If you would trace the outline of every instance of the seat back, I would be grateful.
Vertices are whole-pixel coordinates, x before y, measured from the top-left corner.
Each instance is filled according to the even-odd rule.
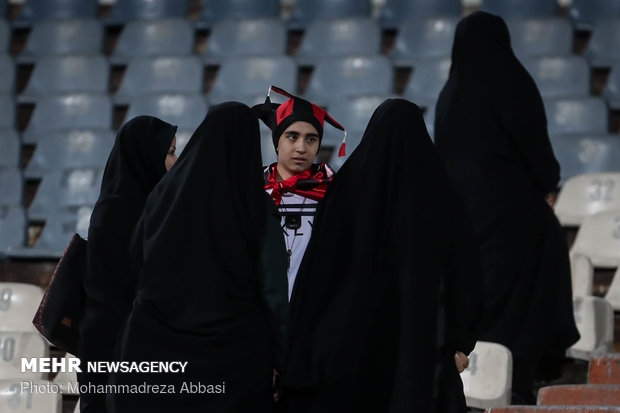
[[[39,287],[31,284],[8,282],[0,282],[0,331],[7,332],[25,332],[38,333],[31,322],[43,297],[43,290]]]
[[[482,341],[478,341],[474,349],[469,356],[470,362],[469,367],[460,374],[463,382],[463,388],[466,398],[467,406],[483,409],[509,405],[511,399],[512,377],[512,354],[508,348],[500,344]]]

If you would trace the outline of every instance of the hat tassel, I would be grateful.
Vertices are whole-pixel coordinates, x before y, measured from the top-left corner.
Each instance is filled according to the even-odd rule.
[[[346,140],[347,134],[345,129],[344,132],[344,137],[338,153],[338,157],[342,157],[346,156]]]

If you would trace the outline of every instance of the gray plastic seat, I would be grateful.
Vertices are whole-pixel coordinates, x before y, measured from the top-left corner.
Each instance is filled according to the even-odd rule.
[[[14,128],[15,122],[15,103],[12,95],[8,94],[0,94],[0,129],[9,128]]]
[[[172,124],[177,125],[179,129],[186,129],[195,130],[204,118],[208,110],[208,106],[204,95],[200,94],[183,95],[181,94],[166,94],[162,95],[144,97],[133,100],[129,106],[125,119],[126,121],[140,115],[148,115],[158,117]]]
[[[0,82],[0,93],[13,93],[14,89],[15,75],[15,65],[13,59],[9,55],[5,54],[0,56],[0,79],[2,79],[2,82]]]
[[[2,17],[0,17],[0,53],[4,54],[9,52],[9,48],[11,36],[11,31],[10,24]],[[0,15],[0,16],[4,16],[4,14]]]
[[[31,220],[44,220],[56,210],[64,208],[86,206],[93,206],[97,200],[99,195],[103,172],[103,168],[87,168],[85,169],[69,169],[53,171],[45,175],[42,180],[28,210],[28,214]]]
[[[558,9],[558,5],[557,0],[482,0],[480,9],[500,16],[504,18],[529,18],[552,17],[556,16]]]
[[[590,92],[590,68],[583,57],[575,56],[562,56],[558,57],[552,57],[530,58],[522,60],[523,65],[534,79],[540,92],[543,97],[571,97],[588,96]]]
[[[616,135],[603,134],[605,135],[557,135],[551,137],[552,146],[561,168],[561,178],[562,182],[574,176],[588,173],[609,172],[620,171],[620,137]]]
[[[434,143],[434,132],[435,122],[436,104],[434,105],[429,105],[424,111],[424,119],[427,130],[429,134]]]
[[[318,104],[327,104],[336,97],[352,97],[368,95],[387,95],[392,93],[394,81],[394,71],[390,61],[384,56],[378,55],[373,57],[365,56],[354,56],[339,58],[325,59],[317,63],[305,93],[307,98]]]
[[[620,62],[620,51],[618,47],[620,43],[620,17],[616,17],[618,18],[601,20],[594,25],[592,34],[585,52],[585,56],[593,67],[612,67],[616,62]]]
[[[42,96],[71,93],[84,93],[103,94],[108,92],[109,70],[108,60],[101,56],[51,56],[38,59],[25,89],[18,98],[18,102],[33,102]]]
[[[63,130],[94,129],[110,130],[112,123],[112,104],[108,95],[71,94],[55,96],[46,96],[39,99],[36,104],[29,123],[22,136],[22,142],[27,143],[35,143],[41,138],[54,131]]]
[[[414,102],[421,107],[425,107],[434,106],[439,97],[439,95],[449,76],[451,61],[450,57],[442,59],[423,61],[415,65],[407,86],[403,94],[404,97]]]
[[[324,135],[322,145],[334,147],[329,163],[336,170],[340,168],[359,144],[368,123],[375,110],[390,95],[376,95],[354,98],[337,98],[332,101],[330,107],[330,115],[347,129],[346,150],[346,157],[339,157],[338,154],[343,136],[342,131],[336,129],[329,126],[325,127]]]
[[[207,45],[202,55],[206,64],[219,64],[227,58],[234,57],[267,56],[273,56],[284,55],[286,51],[287,32],[283,22],[277,18],[259,18],[261,19],[226,20],[214,25],[211,31]]]
[[[170,57],[138,58],[130,61],[128,65],[119,88],[114,95],[115,103],[129,103],[135,98],[147,95],[170,93],[184,93],[189,94],[202,92],[203,66],[199,58],[194,56]]]
[[[0,169],[0,205],[8,205],[10,206],[21,205],[23,188],[23,179],[21,171],[18,167],[6,167]]]
[[[211,104],[219,103],[230,100],[237,100],[246,103],[253,103],[262,96],[262,101],[264,101],[268,88],[272,85],[276,85],[294,94],[297,87],[297,66],[291,57],[282,56],[280,57],[265,57],[231,58],[224,61],[218,72],[208,97]]]
[[[408,20],[443,17],[452,17],[457,18],[461,16],[462,10],[461,0],[386,0],[379,17],[379,24],[385,29],[398,29],[402,23]]]
[[[13,22],[13,25],[17,27],[29,27],[35,22],[46,20],[62,20],[80,18],[96,18],[98,13],[98,0],[25,0],[20,9],[19,14]]]
[[[34,24],[23,49],[18,57],[18,62],[29,63],[33,62],[39,57],[55,55],[96,55],[102,53],[103,37],[103,27],[99,21],[95,19],[74,19],[72,20],[54,20],[38,22]]]
[[[11,247],[20,247],[24,245],[27,231],[26,220],[24,209],[20,206],[13,206],[11,207],[2,205],[0,208],[0,251],[4,252]]]
[[[104,21],[107,25],[121,25],[136,20],[153,20],[171,18],[178,18],[187,19],[189,10],[189,0],[122,0],[114,3],[109,15]]]
[[[165,20],[139,21],[134,21],[127,24],[119,36],[118,42],[112,53],[111,59],[113,63],[118,64],[125,63],[135,58],[142,57],[173,56],[191,55],[193,50],[194,36],[194,32],[191,25],[187,20],[181,19],[167,19]]]
[[[317,20],[333,18],[371,17],[372,6],[370,0],[296,0],[295,4],[288,23],[289,27],[294,30],[303,30],[312,22]]]
[[[203,6],[200,18],[196,25],[198,28],[206,28],[223,21],[233,19],[260,19],[279,18],[280,14],[280,0],[207,0],[203,2]]]
[[[611,18],[620,18],[620,3],[616,0],[571,0],[569,14],[575,26],[579,30],[591,30],[593,25],[600,20]]]
[[[411,19],[404,22],[399,30],[394,48],[390,56],[396,66],[414,66],[418,62],[424,60],[450,57],[454,38],[455,29],[458,22],[458,18],[430,18],[422,20]]]
[[[57,170],[71,168],[101,168],[105,167],[106,162],[115,140],[115,134],[111,131],[73,131],[69,132],[55,132],[38,143],[30,161],[24,172],[25,178],[41,178],[48,173]]]
[[[608,134],[608,113],[606,105],[602,99],[593,97],[583,97],[581,98],[548,98],[544,99],[544,103],[546,112],[548,127],[548,131],[550,135],[585,134]]]
[[[0,168],[13,167],[19,167],[21,144],[17,132],[13,129],[0,129],[0,148],[3,148],[0,152]]]
[[[620,109],[620,61],[617,64],[613,66],[609,74],[605,88],[603,91],[603,96],[612,110]]]
[[[571,55],[573,44],[573,29],[568,19],[562,18],[528,18],[524,19],[515,19],[505,20],[509,29],[513,51],[519,58],[528,57],[537,57],[555,55]]]
[[[376,55],[380,53],[381,41],[381,33],[379,27],[373,19],[364,17],[356,18],[319,20],[310,24],[305,32],[303,39],[296,56],[297,62],[303,66],[311,66],[323,58],[351,55]]]

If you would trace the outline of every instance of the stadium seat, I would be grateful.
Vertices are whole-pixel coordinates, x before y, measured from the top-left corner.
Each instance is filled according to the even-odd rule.
[[[42,97],[37,102],[28,125],[22,136],[22,143],[35,143],[43,136],[49,135],[52,131],[86,129],[100,129],[109,130],[112,123],[112,106],[110,98],[106,95],[72,94]]]
[[[296,30],[303,30],[313,21],[325,19],[360,17],[370,17],[372,9],[371,0],[296,0],[288,24],[291,29]]]
[[[581,337],[580,340],[567,350],[567,355],[575,359],[588,360],[593,356],[613,352],[614,313],[611,304],[604,299],[599,297],[586,296],[584,297],[574,297],[573,304],[576,324]]]
[[[585,59],[578,56],[560,56],[556,57],[549,57],[527,58],[523,59],[522,63],[536,82],[538,88],[542,96],[551,98],[558,97],[584,97],[589,95],[590,89],[590,69]]]
[[[8,1],[9,0],[0,0],[0,16],[6,17],[5,16],[7,15]]]
[[[452,17],[456,18],[460,17],[462,10],[461,0],[386,0],[379,17],[379,23],[383,29],[395,30],[406,20],[425,18]]]
[[[73,215],[83,206],[93,206],[98,198],[100,191],[101,181],[103,173],[103,169],[89,168],[84,169],[68,169],[51,172],[44,176],[31,204],[28,210],[29,217],[34,220],[45,220],[52,215],[59,215],[58,210],[65,209],[62,211],[65,216]],[[65,213],[67,208],[73,208],[76,210]],[[65,246],[69,240],[67,238]],[[47,231],[46,227],[43,232]]]
[[[0,129],[0,148],[3,148],[0,151],[0,169],[8,167],[19,167],[20,151],[21,144],[18,136],[15,130],[11,129]],[[0,203],[2,203],[1,199]]]
[[[460,375],[463,382],[463,390],[466,397],[467,406],[471,408],[485,409],[493,407],[506,406],[510,405],[512,382],[512,355],[509,349],[501,344],[482,341],[478,341],[469,356],[470,364]]]
[[[178,129],[176,133],[176,152],[177,156],[181,156],[180,155],[192,136],[194,131],[194,129]]]
[[[591,296],[593,292],[594,274],[594,267],[590,259],[582,254],[574,253],[570,255],[571,275],[572,293],[573,297],[578,297]]]
[[[75,392],[75,383],[77,383],[77,376],[76,372],[70,372],[68,371],[64,372],[60,371],[54,378],[53,383],[60,386],[62,394],[79,395],[79,392]],[[69,353],[65,353],[65,360],[71,359],[75,359],[76,357]],[[70,386],[69,384],[73,384]]]
[[[556,135],[551,137],[551,141],[555,155],[560,164],[561,176],[561,182],[578,175],[589,173],[620,171],[620,137],[616,135]]]
[[[27,231],[25,213],[23,207],[19,206],[0,206],[0,252],[3,253],[14,247],[22,247],[24,244]]]
[[[380,53],[381,41],[381,31],[373,19],[364,17],[357,18],[321,20],[313,22],[308,26],[296,56],[298,64],[302,66],[312,66],[321,59],[338,56],[355,55],[376,55]]]
[[[109,66],[107,59],[102,56],[58,56],[38,58],[31,76],[26,87],[18,99],[19,103],[34,102],[39,98],[43,96],[71,93],[81,93],[104,94],[108,92]]]
[[[52,171],[70,168],[80,169],[85,168],[101,168],[105,167],[109,154],[114,144],[115,136],[111,131],[73,131],[71,132],[55,132],[45,139],[41,140],[37,145],[30,161],[24,172],[25,178],[41,178]]]
[[[611,110],[620,110],[620,61],[614,65],[611,70],[608,77],[607,82],[602,94]]]
[[[606,211],[586,216],[578,230],[576,238],[571,250],[572,254],[581,254],[587,256],[595,267],[608,267],[615,268],[620,266],[620,210],[614,210],[610,211]]]
[[[183,57],[173,57],[137,58],[129,62],[121,83],[114,96],[115,103],[130,103],[133,99],[147,95],[170,93],[181,93],[190,94],[202,92],[203,72],[203,66],[199,58],[195,56],[187,56]]]
[[[22,200],[23,180],[21,170],[17,166],[0,168],[0,205],[13,206],[21,205]]]
[[[4,15],[0,15],[0,30],[0,53],[3,54],[9,53],[9,48],[11,37],[11,29],[9,23],[4,19]]]
[[[202,55],[205,63],[211,65],[219,65],[224,60],[231,57],[270,56],[282,56],[286,53],[287,33],[283,22],[277,18],[260,18],[262,19],[226,20],[215,24],[210,33],[207,45]]]
[[[170,18],[176,18],[187,19],[189,10],[189,0],[125,0],[121,1],[116,1],[113,6],[108,17],[103,21],[109,25],[121,25],[136,20],[156,20]]]
[[[612,306],[615,311],[620,311],[620,268],[619,266],[613,277],[612,282],[606,295],[605,298]]]
[[[585,55],[592,67],[611,67],[620,63],[620,51],[617,47],[620,41],[620,16],[614,19],[607,19],[599,21],[594,25],[592,35],[586,48]]]
[[[620,172],[613,173],[597,173],[585,174],[573,177],[569,179],[564,183],[556,201],[554,210],[562,225],[569,226],[578,226],[582,224],[583,220],[587,217],[598,213],[607,211],[620,210]]]
[[[317,63],[305,93],[307,98],[318,104],[325,104],[329,106],[329,102],[335,98],[391,94],[394,86],[394,70],[391,63],[385,56],[378,55],[376,56],[354,56],[338,58],[325,59]]]
[[[424,119],[428,133],[430,137],[433,141],[434,143],[434,136],[435,116],[436,104],[432,105],[430,105],[425,109],[424,114]]]
[[[4,79],[0,84],[0,93],[4,94],[7,93],[13,93],[15,86],[14,84],[15,80],[15,65],[13,60],[8,54],[0,55],[0,79]]]
[[[558,9],[558,5],[557,0],[481,0],[480,9],[500,16],[505,19],[512,18],[525,18],[552,17],[556,16]]]
[[[39,333],[1,331],[0,334],[0,365],[0,379],[12,379],[19,378],[25,380],[35,380],[47,378],[47,373],[28,371],[22,371],[21,358],[42,358],[49,357],[49,351],[47,342],[43,339]]]
[[[8,282],[0,282],[0,331],[7,332],[27,332],[39,334],[31,322],[38,308],[44,292],[40,287],[31,284]]]
[[[372,115],[377,107],[386,99],[391,96],[385,95],[378,95],[374,96],[366,96],[354,98],[340,98],[332,100],[329,108],[330,114],[344,126],[347,131],[346,148],[346,157],[339,157],[338,152],[342,141],[343,135],[342,131],[335,129],[330,126],[325,126],[323,141],[322,145],[335,147],[329,163],[336,171],[340,168],[359,144],[362,138],[366,127]]]
[[[267,166],[273,164],[271,163],[277,162],[277,155],[274,148],[273,144],[271,131],[261,130],[261,150],[262,162],[263,166]]]
[[[558,56],[568,56],[572,54],[573,42],[573,29],[568,19],[562,18],[528,18],[526,19],[511,19],[506,21],[510,33],[511,43],[514,52],[520,59],[527,57]]]
[[[201,16],[199,20],[196,24],[198,28],[208,28],[217,23],[225,20],[234,19],[247,19],[280,18],[280,0],[205,0],[203,6]]]
[[[210,103],[214,104],[230,100],[237,100],[248,104],[253,103],[258,99],[264,101],[268,88],[272,85],[276,85],[291,93],[295,93],[297,88],[297,66],[292,58],[285,56],[279,57],[238,57],[227,59],[220,67],[208,97]]]
[[[575,26],[579,30],[591,30],[594,24],[603,19],[620,17],[620,2],[613,0],[571,0],[569,14]]]
[[[20,9],[19,14],[13,22],[14,27],[30,27],[36,22],[47,20],[63,20],[79,18],[97,18],[98,10],[98,0],[25,0]]]
[[[12,94],[0,94],[0,129],[10,129],[14,128],[15,124],[15,104]]]
[[[71,208],[59,208],[46,217],[45,226],[38,241],[35,246],[26,250],[27,254],[21,255],[54,258],[60,258],[75,232],[85,238],[87,237],[91,212],[92,214],[92,205]]]
[[[606,105],[602,99],[594,97],[583,97],[581,98],[545,98],[544,103],[547,117],[548,127],[548,131],[551,136],[565,134],[586,135],[607,134],[608,128],[608,114]]]
[[[62,399],[61,394],[51,391],[46,391],[47,387],[50,383],[46,380],[35,380],[24,382],[28,385],[32,385],[37,386],[36,390],[31,390],[26,387],[22,389],[23,381],[21,378],[8,379],[0,380],[0,411],[15,413],[62,413]]]
[[[439,95],[449,76],[451,62],[450,58],[422,61],[415,65],[407,86],[403,94],[405,98],[415,102],[418,106],[427,108],[430,106],[434,106],[439,97]]]
[[[412,19],[405,21],[399,29],[394,48],[390,54],[395,66],[413,66],[417,63],[424,60],[450,57],[454,38],[454,34],[458,18],[431,18],[422,20]]]
[[[127,114],[125,118],[126,121],[140,115],[148,115],[157,117],[177,126],[180,129],[191,129],[192,131],[197,128],[204,118],[207,112],[208,108],[204,95],[200,94],[183,95],[181,94],[164,94],[164,95],[141,97],[133,100],[129,106]],[[177,149],[178,147],[178,137],[177,135]]]
[[[121,33],[111,56],[112,64],[124,64],[138,57],[185,56],[191,55],[193,50],[194,38],[193,28],[187,20],[181,19],[165,19],[167,20],[144,21],[133,21],[128,23]]]
[[[102,53],[103,41],[103,28],[100,22],[95,19],[75,19],[71,20],[64,20],[58,21],[54,20],[38,22],[34,24],[23,49],[18,56],[18,62],[23,63],[33,63],[38,58],[46,56],[85,55],[97,55]]]

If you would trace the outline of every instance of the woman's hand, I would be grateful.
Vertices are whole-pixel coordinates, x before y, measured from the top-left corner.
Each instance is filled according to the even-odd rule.
[[[469,360],[467,356],[463,353],[457,351],[454,356],[456,366],[459,373],[462,373],[469,365]]]

